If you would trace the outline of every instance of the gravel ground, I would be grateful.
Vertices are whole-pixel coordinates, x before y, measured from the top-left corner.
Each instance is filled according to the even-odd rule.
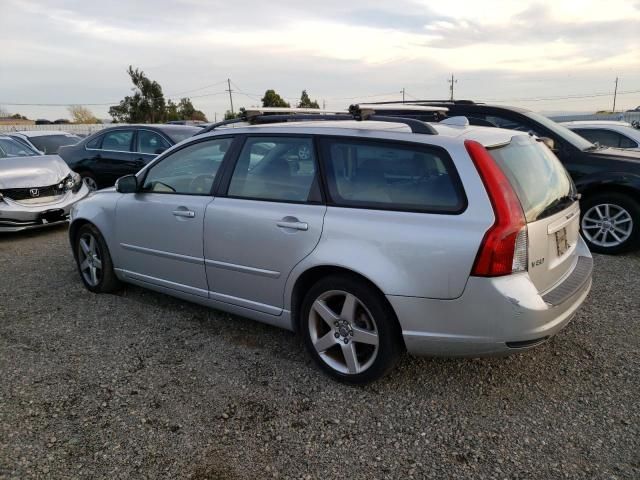
[[[74,266],[64,229],[0,237],[0,478],[181,478],[204,479],[280,478],[475,478],[551,478],[640,479],[640,408],[638,383],[640,378],[640,255],[596,258],[594,289],[574,321],[552,341],[527,353],[504,358],[476,360],[405,358],[391,376],[366,388],[345,387],[326,378],[314,368],[294,334],[130,286],[118,295],[93,295],[83,288]]]

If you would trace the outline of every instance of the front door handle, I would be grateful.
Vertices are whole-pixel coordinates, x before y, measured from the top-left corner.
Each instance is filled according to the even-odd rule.
[[[296,219],[292,219],[289,217],[277,222],[277,226],[282,228],[286,228],[304,231],[307,231],[309,227],[307,222],[301,222]]]
[[[193,218],[195,217],[195,213],[194,211],[186,210],[176,210],[172,212],[174,216],[180,217]]]

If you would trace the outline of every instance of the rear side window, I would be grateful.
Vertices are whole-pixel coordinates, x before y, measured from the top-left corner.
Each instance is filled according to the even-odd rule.
[[[339,206],[379,209],[404,210],[454,214],[462,212],[466,206],[466,201],[458,175],[448,154],[443,150],[422,145],[342,139],[322,139],[323,159],[326,165],[328,188],[332,202]]]
[[[137,137],[137,147],[136,151],[147,154],[158,155],[171,146],[162,136],[155,132],[148,130],[139,130]]]
[[[523,208],[527,221],[532,222],[552,215],[568,207],[574,200],[575,187],[567,172],[555,155],[543,144],[528,136],[518,135],[513,137],[508,144],[498,147],[489,149],[489,151],[509,180],[517,195]]]
[[[316,162],[312,139],[301,137],[249,137],[246,142],[236,164],[228,190],[229,197],[290,202],[308,202],[316,176]]]
[[[131,150],[131,145],[133,137],[133,130],[115,130],[117,131],[110,132],[104,135],[102,143],[102,150],[123,151],[127,152]]]

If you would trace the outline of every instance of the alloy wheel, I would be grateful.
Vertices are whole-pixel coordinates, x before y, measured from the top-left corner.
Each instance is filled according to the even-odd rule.
[[[78,244],[78,256],[81,274],[86,283],[92,287],[96,287],[99,283],[102,277],[102,260],[98,246],[97,239],[92,235],[88,233],[84,233],[80,238]]]
[[[595,205],[585,212],[581,224],[584,236],[593,244],[602,247],[616,247],[622,244],[629,239],[633,231],[633,220],[631,214],[625,209],[618,205],[606,203]]]
[[[94,178],[86,176],[86,177],[81,178],[90,191],[96,191],[98,188],[96,180]]]
[[[311,342],[322,361],[330,367],[340,373],[352,375],[362,373],[372,365],[378,355],[379,345],[378,329],[374,318],[364,304],[354,295],[348,292],[340,290],[332,290],[324,293],[317,298],[312,305],[309,313],[308,324]]]

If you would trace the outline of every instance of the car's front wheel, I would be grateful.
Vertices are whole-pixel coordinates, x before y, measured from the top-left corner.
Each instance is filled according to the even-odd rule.
[[[94,191],[98,190],[98,185],[97,181],[95,177],[92,173],[88,172],[80,172],[81,178],[83,182],[87,187],[90,191]]]
[[[306,348],[321,369],[337,380],[353,384],[365,384],[380,378],[395,365],[402,352],[401,332],[394,313],[379,292],[365,282],[354,277],[343,275],[337,275],[322,279],[309,290],[302,304],[300,324]]]
[[[595,252],[607,254],[616,254],[635,249],[640,246],[640,204],[628,195],[615,192],[597,194],[586,198],[582,203],[581,208],[582,212],[581,227],[583,235],[590,249]]]
[[[75,238],[75,254],[78,270],[85,287],[89,290],[95,293],[107,293],[115,291],[120,287],[120,283],[117,278],[114,271],[112,261],[105,240],[96,227],[90,224],[86,224],[81,226]]]

